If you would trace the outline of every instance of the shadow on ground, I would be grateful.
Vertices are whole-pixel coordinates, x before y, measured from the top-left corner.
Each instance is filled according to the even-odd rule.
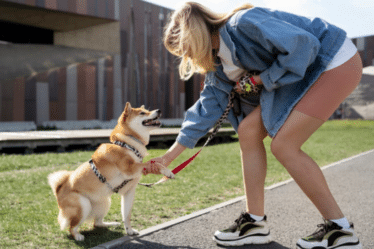
[[[122,227],[119,231],[114,231],[107,228],[103,228],[95,227],[94,229],[87,231],[81,231],[81,234],[85,236],[85,240],[81,242],[75,241],[76,245],[82,248],[91,248],[108,242],[122,237],[124,236],[124,232]],[[70,235],[67,237],[72,240],[74,240],[72,236]]]
[[[144,248],[151,249],[149,248],[156,249],[201,249],[205,247],[196,247],[184,246],[182,242],[178,245],[171,246],[145,240],[140,239],[136,239],[120,246],[113,248],[116,249],[146,249]],[[246,249],[291,249],[280,244],[276,242],[271,242],[271,243],[264,245],[250,245],[235,247],[229,247],[221,246],[217,245],[216,248],[220,248],[224,249],[225,248]],[[212,245],[206,247],[212,248],[211,246]]]

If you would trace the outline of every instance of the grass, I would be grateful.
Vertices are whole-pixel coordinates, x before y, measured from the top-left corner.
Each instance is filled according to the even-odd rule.
[[[55,171],[64,169],[73,170],[81,163],[89,159],[93,152],[56,153],[25,155],[2,155],[0,162],[0,248],[90,248],[95,246],[123,236],[124,232],[123,227],[104,229],[93,229],[92,223],[85,224],[82,228],[86,237],[85,242],[76,242],[69,237],[66,231],[60,231],[57,221],[58,208],[51,190],[47,183],[47,175]],[[138,186],[132,216],[132,224],[135,229],[141,230],[222,202],[243,195],[239,147],[238,142],[207,146],[191,165],[178,174],[176,179],[150,189]],[[309,140],[302,148],[322,166],[374,148],[374,121],[346,121],[330,121],[324,124]],[[268,153],[268,168],[266,186],[288,179],[289,175],[270,153],[269,149],[271,140],[267,138],[264,143]],[[112,195],[112,206],[106,218],[107,221],[121,221],[119,195]],[[169,168],[173,168],[188,158],[200,148],[185,151]],[[153,149],[145,160],[161,155],[167,150]],[[161,176],[150,175],[142,178],[142,182],[156,182]]]

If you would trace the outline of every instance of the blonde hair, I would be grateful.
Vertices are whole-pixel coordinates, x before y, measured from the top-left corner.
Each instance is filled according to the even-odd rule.
[[[202,5],[195,2],[186,2],[182,7],[173,12],[165,28],[163,41],[166,48],[169,52],[181,59],[179,70],[180,77],[185,80],[189,79],[195,72],[204,74],[211,71],[215,71],[213,54],[212,51],[212,34],[218,31],[227,21],[231,17],[240,10],[253,8],[254,6],[250,4],[245,4],[237,8],[230,12],[222,14],[213,12]]]

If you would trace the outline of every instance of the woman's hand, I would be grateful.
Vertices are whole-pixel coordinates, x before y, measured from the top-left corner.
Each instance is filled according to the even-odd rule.
[[[150,160],[147,162],[147,166],[143,169],[143,174],[146,175],[150,173],[155,174],[161,174],[159,170],[159,167],[156,166],[156,163],[162,164],[166,167],[170,165],[170,164],[187,148],[177,142],[175,142],[170,148],[163,156],[154,158]]]
[[[254,81],[258,84],[256,85],[263,85],[263,83],[261,79],[260,75],[256,75],[254,76],[253,77]]]
[[[237,93],[242,94],[244,94],[254,92],[252,93],[257,93],[260,91],[263,84],[260,76],[258,75],[252,76],[248,74],[244,74],[239,80],[234,87],[234,89]]]
[[[143,169],[143,175],[146,175],[150,173],[153,174],[162,174],[160,173],[160,169],[157,165],[157,163],[158,163],[165,166],[166,167],[170,165],[171,161],[169,161],[165,155],[161,157],[152,158],[147,162],[147,166]]]

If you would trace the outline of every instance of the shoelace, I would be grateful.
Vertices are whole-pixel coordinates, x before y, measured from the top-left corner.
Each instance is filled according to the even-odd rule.
[[[341,229],[342,228],[338,225],[334,223],[330,223],[327,221],[324,222],[326,223],[319,224],[317,225],[317,229],[314,233],[307,237],[313,237],[319,239],[323,238],[325,234],[329,232],[330,231],[337,229]]]
[[[239,226],[246,222],[255,222],[255,220],[251,217],[250,216],[250,215],[246,213],[242,213],[239,217],[239,218],[235,220],[235,222],[237,225],[238,226]]]
[[[325,224],[318,224],[317,227],[316,231],[312,234],[307,237],[321,238],[326,234],[327,230],[327,225]]]

